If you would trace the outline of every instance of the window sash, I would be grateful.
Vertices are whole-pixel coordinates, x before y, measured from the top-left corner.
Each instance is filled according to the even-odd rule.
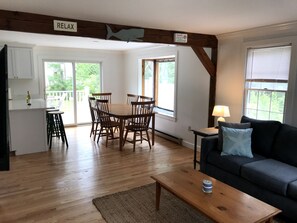
[[[172,109],[169,109],[161,105],[159,100],[161,95],[159,95],[159,88],[162,87],[159,78],[160,77],[159,68],[162,63],[176,62],[175,57],[171,57],[167,58],[149,59],[143,59],[142,62],[142,94],[145,95],[150,96],[154,98],[156,103],[156,107],[165,111],[170,112],[174,112],[174,106],[175,100],[174,98],[176,85],[175,87],[175,80],[174,81],[173,92],[173,97],[172,101],[173,105],[172,104]],[[152,89],[152,93],[149,93],[148,88],[150,84],[145,80],[145,75],[146,75],[145,71],[146,67],[146,62],[153,62],[153,78],[150,83],[153,83]],[[175,73],[174,76],[174,80],[175,78],[176,78]],[[152,94],[150,95],[147,94]]]
[[[282,121],[285,108],[286,91],[279,91],[263,89],[246,89],[246,95],[245,114],[253,118],[260,119],[268,120],[271,119]]]

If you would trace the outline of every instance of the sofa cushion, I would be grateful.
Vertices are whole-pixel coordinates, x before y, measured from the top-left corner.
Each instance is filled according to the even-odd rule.
[[[297,168],[293,166],[289,165],[273,159],[267,159],[263,160],[257,161],[250,163],[244,164],[241,168],[241,176],[249,181],[258,185],[266,189],[279,194],[286,196],[287,194],[287,188],[289,184],[293,181],[297,180]]]
[[[250,128],[246,129],[237,129],[224,127],[220,127],[222,128],[223,136],[223,149],[221,153],[222,156],[229,155],[234,155],[243,156],[251,158],[253,158],[253,155],[251,151],[251,138],[252,130],[254,130]]]
[[[272,146],[274,142],[275,137],[281,125],[280,121],[261,120],[252,119],[245,116],[244,115],[241,119],[241,123],[251,123],[251,128],[253,128],[252,139],[252,149],[253,153],[256,153],[267,157],[271,157]]]
[[[222,127],[225,127],[239,129],[246,129],[251,127],[250,123],[236,123],[224,122],[220,122],[219,120],[218,125],[219,123],[218,128],[218,148],[221,152],[222,151],[223,145],[223,138]]]
[[[236,175],[240,176],[241,168],[242,165],[248,163],[256,161],[265,159],[266,158],[260,155],[256,154],[255,153],[253,158],[249,158],[241,156],[221,156],[220,154],[221,152],[216,150],[212,150],[208,155],[207,160],[209,163],[219,168]]]
[[[297,167],[297,128],[289,125],[283,124],[280,129],[275,139],[275,143],[274,143],[272,151],[273,151],[273,157],[278,160],[294,166]]]
[[[297,200],[297,180],[295,181],[294,181],[290,183],[289,183],[287,192],[288,196],[294,199],[295,200]]]

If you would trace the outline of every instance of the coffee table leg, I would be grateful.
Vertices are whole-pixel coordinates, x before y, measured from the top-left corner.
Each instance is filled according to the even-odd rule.
[[[156,182],[156,210],[159,210],[160,202],[161,188],[161,187],[160,183]]]
[[[269,218],[269,219],[264,222],[266,223],[273,223],[274,221],[273,222],[273,217]]]

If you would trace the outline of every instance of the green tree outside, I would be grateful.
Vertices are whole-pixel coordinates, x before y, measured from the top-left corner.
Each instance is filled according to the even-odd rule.
[[[98,92],[100,92],[101,89],[100,88],[101,83],[100,82],[100,73],[101,69],[100,68],[100,64],[88,63],[77,63],[76,66],[76,86],[77,90],[84,90],[85,87],[88,86],[90,90],[91,93]]]
[[[76,90],[84,90],[87,86],[91,92],[100,92],[100,73],[101,71],[99,63],[75,63],[76,75]],[[64,63],[53,62],[54,63],[47,63],[47,69],[51,70],[52,75],[48,75],[48,82],[49,82],[47,90],[50,91],[71,91],[73,88],[73,82],[72,77],[67,77],[65,73]]]

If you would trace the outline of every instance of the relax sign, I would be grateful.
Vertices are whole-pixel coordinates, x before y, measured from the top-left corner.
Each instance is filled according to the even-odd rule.
[[[77,32],[77,24],[76,22],[62,21],[58,20],[54,20],[54,30],[60,31],[73,32]]]

